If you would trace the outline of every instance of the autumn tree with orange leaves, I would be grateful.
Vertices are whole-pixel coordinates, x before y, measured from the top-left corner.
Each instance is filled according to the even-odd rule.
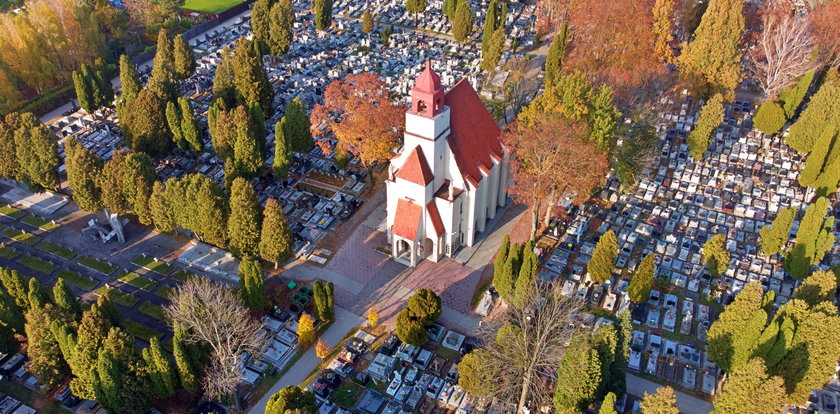
[[[819,53],[820,60],[827,66],[836,66],[840,65],[840,23],[840,2],[834,1],[822,5],[812,11],[809,15],[813,29],[815,44]]]
[[[328,156],[334,151],[330,141],[330,133],[336,138],[338,151],[353,154],[368,171],[369,184],[373,185],[371,169],[374,164],[388,161],[393,155],[392,149],[399,147],[399,140],[404,128],[404,116],[405,108],[392,102],[390,98],[390,92],[387,86],[376,74],[362,73],[357,75],[349,75],[343,80],[335,80],[327,86],[324,96],[324,103],[316,105],[310,117],[313,131],[317,135],[317,143]]]
[[[513,162],[511,166],[514,182],[509,192],[516,201],[528,204],[531,211],[531,241],[535,238],[540,211],[543,205],[550,210],[560,196],[569,195],[574,197],[573,202],[578,203],[585,200],[595,186],[599,184],[607,172],[608,164],[607,156],[597,150],[594,144],[586,137],[586,128],[578,123],[574,123],[548,112],[543,112],[526,122],[518,121],[512,124],[502,137],[504,143],[511,152]]]

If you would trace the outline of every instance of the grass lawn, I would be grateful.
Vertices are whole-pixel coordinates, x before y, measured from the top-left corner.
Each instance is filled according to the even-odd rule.
[[[65,259],[70,259],[76,255],[76,253],[74,250],[46,241],[44,241],[36,247],[41,250],[55,255],[61,257]]]
[[[436,349],[435,354],[451,361],[456,362],[461,359],[460,352],[446,348],[442,346],[440,346]]]
[[[129,334],[144,340],[148,342],[152,337],[158,337],[159,340],[163,335],[163,334],[154,329],[148,327],[144,325],[134,321],[129,320],[125,320],[123,323],[125,331]]]
[[[100,272],[105,274],[109,274],[113,272],[116,268],[116,267],[100,260],[91,257],[85,256],[80,256],[75,260],[80,264],[89,268]]]
[[[18,252],[12,248],[7,246],[3,246],[1,247],[0,248],[0,257],[7,259],[11,259],[16,256]]]
[[[183,270],[180,270],[171,275],[172,278],[181,282],[185,282],[189,277],[195,276],[191,273],[187,272]]]
[[[22,385],[16,384],[5,379],[0,381],[0,392],[7,394],[38,410],[38,413],[47,414],[68,414],[72,413],[62,408],[58,402],[28,388]]]
[[[338,405],[345,408],[350,409],[355,405],[364,390],[364,387],[350,380],[346,380],[332,393],[331,399]]]
[[[152,257],[142,256],[142,255],[133,259],[132,262],[137,265],[160,274],[162,275],[166,275],[172,271],[172,267],[163,261],[155,261]]]
[[[141,312],[156,319],[163,321],[164,317],[165,317],[164,312],[161,306],[149,302],[145,302],[137,309]]]
[[[140,300],[134,296],[112,287],[103,286],[95,291],[96,294],[101,296],[107,293],[113,301],[126,307],[133,307]]]
[[[64,281],[80,288],[88,291],[92,290],[96,285],[97,281],[92,280],[76,272],[71,271],[64,269],[58,273],[57,277],[64,279]]]
[[[33,245],[42,239],[41,238],[30,233],[27,233],[21,230],[13,228],[10,228],[2,232],[3,235],[18,241],[29,245]]]
[[[44,274],[49,274],[56,270],[58,266],[52,264],[46,261],[37,258],[32,256],[24,256],[17,262],[33,270],[40,272]]]
[[[186,0],[181,8],[183,9],[207,13],[217,14],[227,10],[241,3],[241,0]]]
[[[141,276],[133,272],[129,272],[122,270],[116,274],[116,278],[126,283],[136,287],[147,291],[151,291],[157,284],[157,282]]]
[[[2,215],[10,217],[14,219],[17,219],[25,215],[25,213],[15,208],[8,205],[4,205],[6,206],[0,206],[0,215]]]
[[[156,295],[160,297],[168,299],[173,290],[171,287],[164,285],[158,289],[153,293]]]
[[[32,226],[40,228],[46,231],[49,231],[59,227],[60,225],[44,219],[40,217],[32,215],[27,215],[22,221]]]

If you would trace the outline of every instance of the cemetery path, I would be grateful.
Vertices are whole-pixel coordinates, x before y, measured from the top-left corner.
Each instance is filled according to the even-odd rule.
[[[270,397],[284,387],[291,385],[299,385],[308,377],[321,361],[315,354],[314,346],[312,346],[289,368],[271,388],[249,411],[250,414],[260,414],[264,413],[268,401]],[[331,348],[338,344],[349,330],[364,324],[365,318],[355,314],[339,306],[335,306],[335,311],[336,321],[319,337]]]
[[[680,412],[687,414],[708,414],[713,408],[712,404],[707,401],[680,391],[675,389],[675,392]],[[657,388],[661,387],[661,385],[652,381],[627,373],[626,377],[627,393],[642,398],[645,393],[651,394],[655,393]]]

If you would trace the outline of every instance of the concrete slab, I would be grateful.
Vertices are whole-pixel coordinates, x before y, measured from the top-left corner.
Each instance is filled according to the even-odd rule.
[[[19,185],[14,185],[8,191],[1,195],[0,198],[3,202],[15,206],[25,208],[41,216],[49,216],[69,202],[67,198],[51,192],[33,193],[24,188]]]
[[[381,232],[387,232],[387,217],[386,204],[384,203],[376,207],[377,208],[372,211],[363,223],[364,225],[377,230]]]
[[[204,243],[192,241],[189,246],[177,259],[182,264],[192,267],[223,278],[238,285],[239,281],[238,270],[239,262],[225,250],[218,249]]]

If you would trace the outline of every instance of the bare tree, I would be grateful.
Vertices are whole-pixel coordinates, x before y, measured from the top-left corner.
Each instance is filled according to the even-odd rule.
[[[552,382],[561,359],[575,331],[575,315],[581,308],[581,302],[561,296],[558,289],[554,289],[543,296],[545,286],[538,284],[531,289],[526,305],[520,307],[510,306],[506,311],[487,320],[480,328],[479,336],[485,344],[483,348],[487,354],[490,367],[494,372],[497,384],[495,397],[509,404],[515,404],[517,414],[527,407],[538,411],[544,407],[552,407],[551,396],[553,389]]]
[[[792,84],[816,64],[812,52],[813,35],[807,18],[795,14],[789,2],[782,0],[777,0],[770,5],[763,18],[763,30],[755,47],[750,54],[751,66],[751,71],[768,99],[776,99],[779,93]]]
[[[239,359],[245,353],[256,353],[261,349],[260,325],[251,315],[233,290],[200,277],[193,277],[176,289],[170,298],[171,304],[164,309],[173,324],[180,324],[187,332],[186,341],[207,343],[211,349],[211,361],[204,380],[205,391],[210,397],[218,398],[230,395],[234,392],[241,381],[241,374],[239,370]]]

